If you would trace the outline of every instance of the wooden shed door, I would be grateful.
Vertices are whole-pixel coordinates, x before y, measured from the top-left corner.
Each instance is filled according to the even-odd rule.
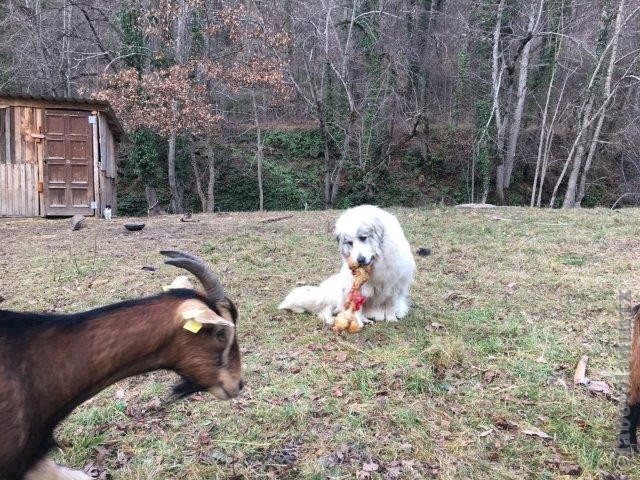
[[[45,123],[44,181],[45,187],[44,197],[45,207],[45,214],[51,216],[59,215],[92,214],[91,203],[94,199],[93,174],[92,130],[88,120],[89,112],[58,110],[45,110]]]

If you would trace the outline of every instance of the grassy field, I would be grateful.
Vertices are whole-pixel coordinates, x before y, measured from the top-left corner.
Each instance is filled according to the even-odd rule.
[[[180,223],[175,216],[150,219],[142,233],[125,233],[122,218],[110,222],[90,220],[86,229],[72,233],[66,220],[0,220],[0,268],[2,308],[71,312],[160,291],[179,271],[162,264],[161,248],[180,248],[203,256],[219,274],[240,309],[239,331],[247,388],[241,399],[222,403],[205,394],[163,407],[174,374],[156,373],[119,383],[78,409],[58,430],[61,448],[54,453],[57,460],[74,467],[92,466],[114,479],[208,479],[219,478],[272,479],[564,478],[640,479],[640,462],[615,452],[619,404],[572,385],[573,368],[582,354],[590,356],[588,377],[609,382],[619,394],[626,367],[620,355],[624,317],[618,313],[620,291],[630,291],[632,299],[640,300],[640,210],[590,210],[570,212],[508,208],[480,211],[446,209],[395,210],[414,250],[423,245],[432,248],[432,256],[416,258],[418,269],[412,293],[414,309],[402,323],[368,325],[360,335],[338,337],[312,316],[279,312],[275,306],[297,282],[317,283],[339,268],[337,249],[329,232],[338,212],[302,212],[276,222],[264,222],[283,213],[196,216],[196,223]],[[547,433],[548,439],[526,434],[534,428]]]

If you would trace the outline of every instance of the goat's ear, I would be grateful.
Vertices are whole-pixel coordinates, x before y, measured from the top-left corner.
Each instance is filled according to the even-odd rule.
[[[225,297],[225,298],[216,302],[216,306],[219,313],[223,317],[227,320],[231,321],[235,323],[239,314],[235,305],[232,301]]]
[[[201,304],[193,304],[190,302],[186,302],[181,309],[181,315],[183,322],[183,328],[193,333],[197,333],[202,329],[203,325],[219,325],[233,328],[235,327],[234,323],[223,318],[207,307]]]

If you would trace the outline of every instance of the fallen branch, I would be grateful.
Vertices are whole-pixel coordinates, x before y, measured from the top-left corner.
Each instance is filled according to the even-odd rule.
[[[454,208],[459,209],[469,208],[472,209],[489,209],[496,208],[496,205],[484,203],[468,203],[466,204],[459,204],[454,206]]]
[[[582,356],[577,365],[574,375],[574,385],[578,385],[584,383],[586,379],[586,369],[588,361],[588,356]]]
[[[574,385],[576,386],[580,385],[584,387],[593,394],[598,395],[603,395],[609,399],[613,400],[617,400],[610,385],[601,380],[595,380],[589,379],[586,375],[586,371],[588,360],[588,356],[582,356],[577,365],[574,375]]]
[[[262,220],[259,222],[265,224],[267,223],[271,223],[283,220],[294,217],[294,215],[284,215],[286,216],[275,217],[263,220]]]
[[[614,203],[611,207],[611,210],[615,209],[615,208],[620,201],[624,198],[628,196],[636,196],[640,197],[640,193],[631,192],[627,192],[619,197]]]

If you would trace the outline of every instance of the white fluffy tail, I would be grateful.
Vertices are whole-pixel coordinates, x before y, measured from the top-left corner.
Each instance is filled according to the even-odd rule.
[[[317,286],[303,286],[295,289],[288,294],[278,307],[278,309],[284,309],[293,311],[297,313],[309,312],[315,314],[320,314],[326,306],[326,301],[325,294],[321,288]]]
[[[35,467],[26,474],[25,480],[91,480],[92,477],[78,470],[71,470],[55,464],[52,460],[44,459]]]

